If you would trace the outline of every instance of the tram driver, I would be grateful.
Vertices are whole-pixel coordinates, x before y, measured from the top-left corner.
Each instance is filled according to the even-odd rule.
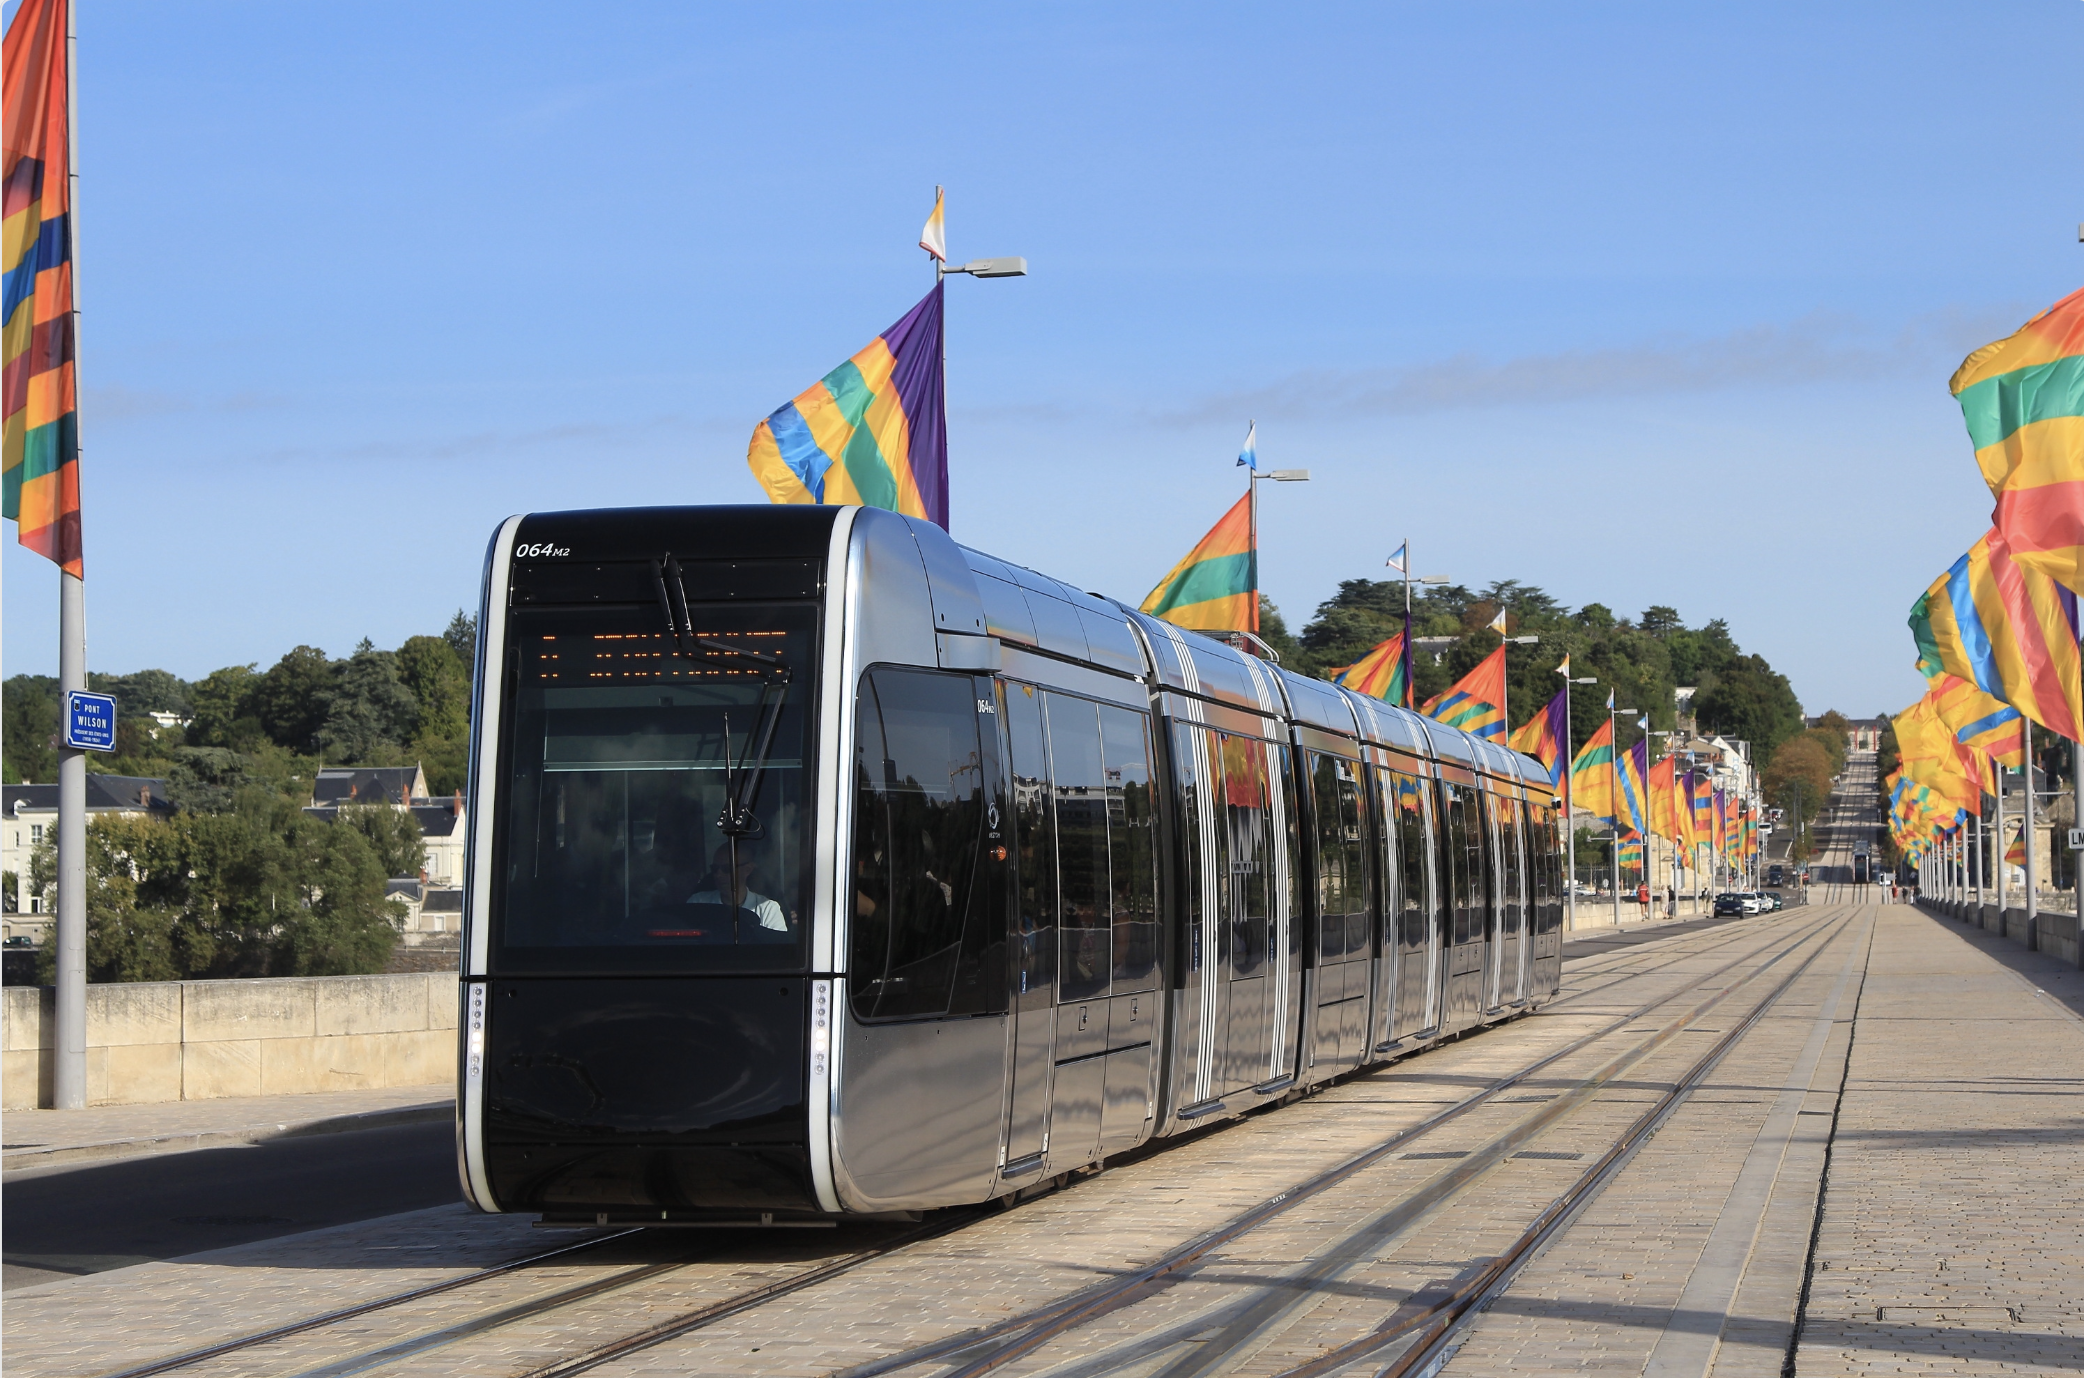
[[[736,850],[736,865],[734,874],[732,844],[727,841],[715,848],[709,872],[710,887],[691,893],[686,902],[691,905],[731,906],[736,911],[740,929],[753,928],[743,936],[757,941],[771,933],[776,940],[785,940],[789,933],[789,925],[781,907],[776,901],[751,890],[750,883],[755,864],[751,847],[741,843]],[[754,922],[747,925],[748,915]]]

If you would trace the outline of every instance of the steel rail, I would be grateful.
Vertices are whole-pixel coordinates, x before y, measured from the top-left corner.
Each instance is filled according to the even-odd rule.
[[[1507,1288],[1523,1264],[1580,1214],[1627,1164],[1638,1148],[1667,1121],[1719,1064],[1846,929],[1848,915],[1826,939],[1688,1068],[1681,1077],[1626,1128],[1621,1136],[1499,1254],[1484,1261],[1449,1292],[1430,1298],[1422,1308],[1397,1311],[1374,1331],[1306,1363],[1281,1372],[1275,1378],[1319,1378],[1364,1359],[1390,1345],[1415,1336],[1419,1342],[1378,1373],[1378,1378],[1402,1378],[1446,1356],[1450,1344],[1488,1303]]]
[[[938,1378],[975,1378],[1026,1354],[1059,1335],[1171,1285],[1182,1272],[1218,1248],[1380,1162],[1415,1139],[1456,1120],[1554,1063],[1622,1030],[1646,1014],[1679,998],[1668,995],[1653,999],[1342,1162],[1257,1205],[1139,1269],[1036,1310],[899,1354],[841,1371],[833,1378],[871,1378],[985,1348],[989,1351],[958,1368],[945,1371]],[[1815,935],[1805,930],[1760,965],[1760,973],[1784,959]],[[1769,943],[1700,976],[1703,983],[1755,958]],[[1740,980],[1712,998],[1718,1001],[1742,984]],[[1704,1007],[1688,1014],[1682,1024],[1698,1018]]]

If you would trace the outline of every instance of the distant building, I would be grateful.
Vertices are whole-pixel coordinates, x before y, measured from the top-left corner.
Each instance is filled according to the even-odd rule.
[[[312,804],[303,811],[308,815],[336,822],[342,806],[361,805],[387,806],[410,812],[420,827],[426,854],[425,869],[417,876],[391,878],[386,896],[404,901],[408,910],[406,933],[409,942],[420,933],[457,932],[467,836],[467,813],[461,793],[439,798],[429,797],[423,769],[417,764],[411,767],[330,767],[321,770],[314,783]]]
[[[312,804],[317,807],[336,806],[349,803],[407,806],[428,799],[428,787],[422,768],[417,764],[411,767],[327,767],[320,770],[314,782]]]
[[[43,895],[29,893],[30,862],[36,846],[54,837],[58,810],[57,784],[0,785],[0,866],[13,875],[0,925],[6,937],[28,936],[41,944],[52,921]],[[106,814],[144,814],[163,818],[172,813],[165,779],[89,773],[86,777],[86,807],[90,817]]]
[[[1866,752],[1879,750],[1883,733],[1888,729],[1890,720],[1886,716],[1863,719],[1847,720],[1846,736],[1848,750],[1852,752]],[[1823,727],[1824,723],[1822,717],[1805,717],[1804,722],[1807,729],[1813,730]]]

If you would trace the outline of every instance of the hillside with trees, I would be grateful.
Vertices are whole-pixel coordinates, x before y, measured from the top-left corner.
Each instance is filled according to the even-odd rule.
[[[1653,606],[1632,621],[1595,602],[1572,611],[1539,588],[1511,580],[1494,582],[1479,592],[1457,585],[1413,590],[1412,623],[1414,637],[1454,637],[1444,651],[1414,654],[1415,693],[1419,702],[1445,689],[1499,646],[1500,636],[1488,627],[1503,609],[1509,636],[1539,635],[1539,645],[1513,647],[1507,654],[1510,723],[1516,728],[1540,711],[1562,686],[1556,668],[1567,653],[1574,677],[1596,676],[1598,686],[1578,686],[1572,696],[1572,740],[1581,744],[1605,720],[1605,691],[1612,686],[1618,706],[1647,716],[1653,731],[1672,731],[1677,717],[1675,689],[1695,687],[1691,708],[1700,731],[1750,741],[1754,760],[1767,761],[1782,742],[1804,730],[1802,710],[1790,683],[1760,656],[1743,652],[1721,619],[1691,629],[1673,607]],[[1400,581],[1345,581],[1300,633],[1292,635],[1269,601],[1262,604],[1262,635],[1281,655],[1284,667],[1325,678],[1402,629],[1404,588]],[[1629,748],[1640,736],[1632,713],[1616,724],[1619,746]]]
[[[118,981],[364,973],[382,970],[397,940],[402,907],[385,896],[388,878],[418,874],[425,861],[419,825],[409,812],[382,806],[344,806],[336,824],[303,812],[323,765],[421,765],[437,795],[462,789],[475,623],[460,611],[442,636],[412,636],[396,650],[378,650],[367,641],[342,660],[300,645],[267,669],[232,665],[191,683],[160,669],[90,677],[90,687],[118,698],[117,752],[88,755],[94,772],[166,779],[172,817],[97,816],[88,829],[87,965],[91,981]],[[54,778],[60,701],[54,678],[21,674],[0,685],[6,780],[48,783]],[[56,868],[48,842],[34,849],[26,876],[29,892],[49,895]],[[186,727],[165,727],[150,716],[155,710],[189,720]],[[40,979],[50,981],[54,954],[43,946]]]

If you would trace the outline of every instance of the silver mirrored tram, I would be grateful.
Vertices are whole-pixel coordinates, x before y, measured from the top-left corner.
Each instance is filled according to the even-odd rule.
[[[998,1198],[1539,1004],[1559,987],[1562,886],[1558,805],[1533,761],[957,545],[940,528],[873,509],[762,506],[550,513],[509,519],[488,551],[476,677],[458,1137],[465,1194],[482,1209],[538,1212],[553,1220],[659,1223],[908,1211]]]

